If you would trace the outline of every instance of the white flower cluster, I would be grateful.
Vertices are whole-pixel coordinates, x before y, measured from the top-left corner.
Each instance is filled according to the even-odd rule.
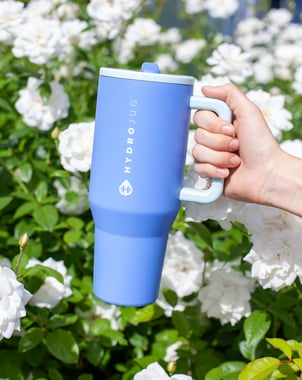
[[[9,338],[16,332],[21,332],[20,319],[26,316],[25,306],[27,303],[33,306],[39,307],[52,308],[56,306],[62,299],[69,297],[72,293],[70,286],[71,278],[67,273],[67,269],[62,261],[57,261],[52,258],[48,258],[43,263],[36,259],[30,259],[27,265],[27,269],[37,264],[40,264],[53,269],[60,273],[63,277],[63,284],[53,277],[46,277],[44,282],[36,293],[32,294],[25,289],[22,283],[18,282],[15,272],[10,268],[11,262],[7,259],[0,259],[0,341],[4,338]]]
[[[173,310],[182,311],[189,305],[199,300],[201,304],[201,311],[209,317],[219,319],[222,324],[229,323],[234,325],[244,317],[248,316],[251,311],[250,302],[251,294],[254,289],[254,282],[248,274],[244,275],[232,269],[232,265],[237,263],[228,263],[214,262],[213,264],[205,263],[203,257],[203,253],[195,246],[193,242],[185,238],[182,233],[178,232],[170,236],[168,241],[160,291],[160,294],[156,302],[164,311],[166,316],[171,317]],[[173,290],[176,294],[178,298],[177,304],[173,306],[168,303],[164,297],[163,289]],[[188,303],[183,298],[195,293],[197,294],[197,298]]]
[[[64,0],[53,1],[41,0],[31,0],[24,8],[24,3],[20,1],[5,0],[0,3],[0,41],[12,46],[12,52],[17,58],[26,57],[32,62],[39,65],[44,64],[48,64],[51,59],[55,58],[64,61],[72,59],[75,46],[79,46],[83,49],[89,50],[97,41],[94,30],[87,30],[88,26],[88,22],[78,20],[79,9],[76,4],[69,3]]]
[[[302,219],[294,215],[284,211],[270,207],[231,200],[223,196],[218,201],[210,205],[202,205],[192,204],[189,202],[185,203],[187,217],[194,220],[203,221],[209,219],[213,219],[218,220],[222,228],[229,229],[232,221],[238,221],[244,224],[251,235],[251,239],[254,247],[244,259],[251,264],[251,277],[255,278],[263,288],[270,288],[277,291],[286,286],[291,285],[298,277],[302,282],[302,260],[299,248],[302,244],[302,237],[301,233],[302,223]],[[302,157],[302,141],[297,139],[292,141],[288,140],[280,145],[285,151],[295,156]],[[198,188],[198,182],[201,180],[192,167],[189,173],[188,184]]]
[[[165,311],[165,316],[171,316],[173,310],[183,311],[187,304],[181,299],[184,297],[198,292],[202,284],[203,266],[204,268],[203,254],[195,245],[192,241],[185,239],[182,233],[178,232],[177,234],[171,235],[168,240],[160,288],[161,290],[157,302]],[[164,289],[169,289],[175,292],[178,297],[178,303],[173,307],[166,301],[162,291]]]
[[[118,38],[115,42],[114,47],[115,51],[119,58],[119,62],[125,63],[134,58],[135,54],[135,47],[150,46],[155,45],[160,39],[160,34],[161,26],[152,19],[143,18],[137,17],[127,28],[123,38]]]
[[[190,376],[185,375],[181,374],[174,374],[174,375],[170,377],[160,365],[156,362],[150,364],[144,369],[139,372],[134,376],[133,380],[164,380],[192,380],[192,377]]]
[[[139,10],[141,0],[117,0],[113,1],[107,0],[90,0],[87,7],[87,12],[94,21],[96,27],[97,35],[101,40],[108,39],[112,39],[116,38],[119,34],[123,26],[125,21],[130,19],[133,15],[135,11]]]
[[[6,266],[0,266],[0,341],[4,338],[9,338],[13,335],[15,331],[20,331],[20,319],[26,315],[25,305],[27,304],[31,297],[31,295],[17,279],[15,272]]]
[[[302,80],[301,76],[302,50],[302,24],[292,22],[292,14],[286,9],[282,8],[280,9],[273,9],[269,11],[264,19],[249,18],[240,22],[237,27],[236,34],[236,42],[245,52],[249,51],[252,55],[253,69],[253,75],[257,83],[262,84],[269,83],[274,77],[286,80],[290,80],[294,79],[292,86],[297,93],[301,95],[301,88]]]
[[[225,19],[235,14],[238,9],[240,4],[238,0],[226,0],[222,1],[218,0],[185,0],[185,9],[187,13],[191,14],[198,13],[202,11],[207,11],[212,18],[221,18]]]
[[[12,47],[11,51],[16,58],[26,58],[31,62],[37,65],[50,66],[54,59],[61,63],[57,71],[57,79],[65,72],[69,76],[70,65],[76,73],[80,65],[71,65],[74,60],[76,49],[80,48],[87,51],[98,42],[95,29],[89,28],[88,22],[79,19],[79,7],[74,3],[69,3],[65,0],[52,1],[42,0],[30,0],[25,8],[23,1],[4,0],[0,2],[0,42]],[[52,80],[50,83],[46,82],[42,74],[42,79],[28,77],[27,87],[19,91],[19,98],[15,105],[17,110],[23,117],[24,122],[30,126],[36,127],[43,131],[49,130],[55,122],[68,116],[69,106],[69,99],[62,86],[57,80]],[[49,86],[48,94],[42,94],[42,86]]]

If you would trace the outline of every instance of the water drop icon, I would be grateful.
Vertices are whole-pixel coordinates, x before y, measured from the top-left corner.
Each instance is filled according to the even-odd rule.
[[[133,192],[133,188],[131,184],[128,180],[124,180],[120,185],[119,187],[119,191],[121,195],[126,196],[130,196]]]

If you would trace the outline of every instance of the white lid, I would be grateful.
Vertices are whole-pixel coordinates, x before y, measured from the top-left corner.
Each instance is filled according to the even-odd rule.
[[[137,80],[167,83],[189,85],[193,85],[195,80],[194,77],[188,76],[179,75],[163,74],[155,72],[139,71],[135,71],[123,69],[107,68],[100,68],[100,76],[103,76],[116,78]]]

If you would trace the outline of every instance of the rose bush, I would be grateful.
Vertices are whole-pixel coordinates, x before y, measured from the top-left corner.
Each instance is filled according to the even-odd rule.
[[[301,378],[302,307],[300,301],[302,292],[301,219],[281,210],[238,202],[222,197],[214,204],[202,206],[184,202],[170,232],[159,297],[154,304],[139,308],[105,304],[94,296],[92,290],[92,273],[94,229],[88,202],[89,176],[99,67],[106,66],[139,70],[144,60],[157,62],[162,72],[191,75],[196,78],[194,93],[201,95],[201,85],[234,82],[260,107],[275,137],[287,152],[302,158],[301,101],[302,25],[293,21],[293,9],[269,10],[269,3],[233,0],[179,0],[177,8],[174,1],[118,0],[29,0],[25,1],[5,0],[0,2],[0,183],[0,348],[0,378],[16,380],[43,379],[112,380],[175,379],[213,380]],[[188,147],[186,184],[201,188],[205,181],[194,173],[191,151],[194,128],[192,124]]]

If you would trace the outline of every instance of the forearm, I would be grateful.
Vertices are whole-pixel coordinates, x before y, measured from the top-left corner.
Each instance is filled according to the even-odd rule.
[[[276,168],[268,181],[266,188],[262,195],[263,196],[262,203],[275,207],[283,209],[302,217],[302,159],[294,157],[285,153],[280,163],[276,163]]]

